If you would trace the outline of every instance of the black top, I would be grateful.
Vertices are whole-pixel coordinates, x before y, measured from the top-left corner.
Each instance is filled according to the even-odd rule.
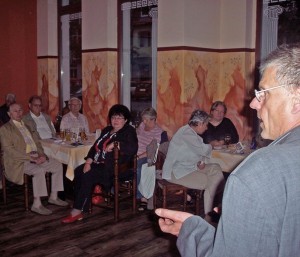
[[[123,163],[128,161],[137,153],[138,145],[138,141],[135,128],[134,129],[131,125],[125,124],[124,127],[115,133],[110,133],[114,127],[108,126],[102,130],[100,137],[98,138],[90,149],[85,159],[90,158],[97,162],[103,162],[107,166],[113,167],[113,151],[105,153],[103,150],[105,144],[105,146],[115,141],[119,142],[120,152],[119,159],[119,163]]]
[[[217,126],[215,126],[210,123],[208,123],[208,128],[201,136],[206,144],[207,144],[214,140],[224,140],[225,134],[230,134],[231,136],[231,143],[237,143],[239,140],[239,136],[235,127],[231,120],[225,117],[224,117],[221,123]]]
[[[3,124],[7,123],[10,119],[10,118],[7,112],[8,112],[9,107],[5,104],[3,104],[0,108],[0,125]]]

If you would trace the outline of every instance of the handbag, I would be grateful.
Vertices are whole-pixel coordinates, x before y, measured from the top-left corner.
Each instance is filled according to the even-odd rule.
[[[148,158],[148,162],[142,165],[141,172],[141,177],[140,182],[138,186],[138,188],[142,195],[147,199],[151,198],[153,195],[155,186],[156,176],[156,169],[155,165],[157,158],[158,151],[159,145],[160,144],[155,141],[156,147],[155,147],[154,143],[151,142],[151,147],[153,151],[154,147],[155,149],[156,150],[151,152],[151,162],[150,160],[151,165],[147,164],[149,163],[149,156]]]
[[[146,163],[142,165],[141,173],[141,177],[140,182],[138,186],[138,188],[142,195],[147,199],[151,198],[153,195],[155,186],[156,174],[156,170],[155,165],[150,166],[149,167],[147,163]]]

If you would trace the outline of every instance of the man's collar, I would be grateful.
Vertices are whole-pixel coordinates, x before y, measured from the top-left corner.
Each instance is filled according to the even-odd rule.
[[[24,125],[23,121],[22,120],[20,121],[15,120],[11,119],[14,124],[17,125]]]
[[[42,114],[41,112],[39,116],[35,115],[31,110],[30,112],[30,116],[31,114],[32,118],[39,118]]]
[[[78,118],[80,115],[80,113],[78,113],[78,116],[75,116],[71,111],[69,112],[72,117],[74,118]]]

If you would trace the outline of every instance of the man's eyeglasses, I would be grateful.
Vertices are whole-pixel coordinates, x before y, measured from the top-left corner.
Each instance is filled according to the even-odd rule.
[[[275,89],[287,86],[288,85],[281,85],[279,86],[273,87],[266,89],[261,90],[257,90],[255,89],[254,91],[256,99],[260,102],[264,100],[266,95],[265,92]]]
[[[40,104],[31,104],[35,107],[42,107],[42,105]]]

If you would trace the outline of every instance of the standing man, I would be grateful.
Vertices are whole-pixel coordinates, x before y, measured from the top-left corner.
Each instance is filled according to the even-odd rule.
[[[178,236],[177,245],[182,256],[214,256],[218,257],[225,256],[273,257],[278,256],[299,256],[300,250],[300,160],[299,156],[300,150],[300,44],[292,46],[282,46],[270,54],[260,68],[262,76],[259,86],[259,90],[255,90],[255,97],[250,104],[250,108],[256,109],[262,131],[261,136],[266,139],[274,140],[269,146],[259,149],[246,158],[230,175],[227,182],[223,198],[222,213],[217,230],[201,218],[187,213],[160,209],[155,210],[160,217],[159,224],[162,230]]]
[[[69,100],[68,106],[69,105],[70,112],[66,114],[63,116],[61,121],[60,128],[61,130],[70,129],[70,130],[84,128],[86,133],[89,133],[89,127],[87,119],[84,115],[79,112],[82,106],[82,102],[79,98],[73,97]]]
[[[40,198],[48,195],[47,191],[45,175],[46,171],[52,173],[51,193],[47,202],[60,206],[67,206],[68,203],[58,198],[58,191],[63,191],[63,172],[62,165],[58,162],[52,159],[50,159],[44,154],[43,149],[39,141],[39,137],[36,131],[30,132],[22,121],[23,109],[19,104],[15,103],[9,106],[10,121],[8,122],[0,128],[0,132],[1,148],[3,152],[3,156],[5,171],[5,175],[8,180],[12,182],[20,185],[24,183],[23,178],[23,173],[33,176],[33,187],[34,201],[30,211],[32,211],[42,215],[49,215],[53,212],[42,205]]]
[[[0,108],[0,126],[4,124],[9,121],[10,117],[9,118],[8,111],[9,107],[11,104],[16,102],[16,98],[14,94],[10,93],[8,93],[5,98],[5,102]]]
[[[40,96],[34,95],[29,98],[29,108],[30,110],[22,119],[25,125],[29,128],[31,132],[36,131],[37,131],[41,139],[47,139],[52,138],[56,136],[56,132],[53,124],[49,115],[46,114],[41,112],[42,106],[42,100]]]

